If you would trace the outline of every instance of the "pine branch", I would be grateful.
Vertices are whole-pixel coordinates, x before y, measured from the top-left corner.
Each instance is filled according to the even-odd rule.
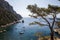
[[[36,25],[37,24],[41,26],[49,26],[46,24],[44,24],[40,22],[35,21],[29,24],[30,25]]]

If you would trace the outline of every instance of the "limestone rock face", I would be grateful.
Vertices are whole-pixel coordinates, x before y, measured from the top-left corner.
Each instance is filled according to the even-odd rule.
[[[0,26],[3,25],[7,25],[5,24],[11,23],[15,21],[20,20],[22,18],[21,15],[17,14],[13,9],[13,8],[8,2],[4,0],[0,0]]]

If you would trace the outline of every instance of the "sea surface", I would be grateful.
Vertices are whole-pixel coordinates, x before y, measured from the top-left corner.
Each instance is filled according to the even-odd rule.
[[[38,20],[38,19],[34,19],[34,18],[23,18],[22,20],[24,20],[24,23],[17,23],[8,27],[10,27],[8,31],[0,34],[0,40],[38,40],[38,36],[40,35],[40,36],[49,36],[50,35],[50,31],[48,26],[39,26],[39,25],[29,25],[31,22],[33,22],[33,21],[41,21],[42,23],[46,24],[46,22],[41,19]],[[41,34],[39,34],[38,36],[36,35],[37,33],[41,33]],[[21,34],[21,33],[23,33]],[[21,20],[20,21],[21,21]]]

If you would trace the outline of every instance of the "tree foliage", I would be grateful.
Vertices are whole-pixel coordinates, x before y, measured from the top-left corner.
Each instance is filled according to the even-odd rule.
[[[32,12],[32,15],[28,15],[35,18],[39,18],[39,17],[45,20],[46,21],[51,32],[51,40],[54,40],[54,36],[53,38],[54,34],[54,29],[53,28],[56,21],[55,20],[58,13],[59,15],[60,11],[60,7],[58,6],[52,5],[48,5],[48,7],[46,8],[39,8],[36,4],[34,5],[28,5],[27,9]],[[51,24],[48,19],[45,17],[48,17],[48,15],[52,15],[53,19],[53,20]],[[34,22],[31,24],[37,24],[42,25],[42,23],[40,22]],[[43,24],[43,26],[44,26],[44,25]]]
[[[42,17],[46,22],[46,19],[47,21],[46,16],[51,15],[53,16],[53,19],[55,15],[59,13],[60,13],[60,7],[59,6],[49,5],[48,4],[48,8],[41,8],[37,7],[36,3],[35,5],[28,5],[27,9],[29,9],[32,13],[32,15],[28,15],[35,18]],[[34,14],[35,14],[35,15],[34,16]]]

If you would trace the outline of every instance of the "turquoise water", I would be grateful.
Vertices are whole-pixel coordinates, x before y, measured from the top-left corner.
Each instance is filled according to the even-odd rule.
[[[29,25],[29,23],[34,21],[38,21],[38,20],[31,18],[33,19],[29,18],[24,18],[24,21],[26,22],[22,23],[17,23],[13,25],[9,26],[10,27],[8,31],[1,34],[0,35],[0,40],[37,40],[38,38],[35,34],[39,32],[43,32],[42,33],[41,35],[46,36],[50,35],[50,31],[48,27],[49,26],[40,27],[42,26],[36,25]],[[20,34],[22,32],[25,34]],[[44,21],[43,23],[45,23]]]

